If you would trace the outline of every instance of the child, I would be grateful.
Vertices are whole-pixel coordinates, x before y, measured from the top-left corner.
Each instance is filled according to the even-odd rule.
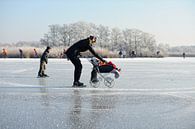
[[[113,73],[115,76],[115,78],[118,78],[119,76],[120,69],[117,68],[116,65],[111,62],[111,61],[107,63],[104,63],[100,61],[95,58],[93,58],[92,57],[91,62],[93,65],[94,66],[92,71],[91,74],[91,82],[93,83],[97,83],[98,81],[97,76],[97,72],[104,73]]]
[[[42,55],[40,61],[40,68],[38,73],[38,77],[50,77],[46,74],[45,73],[46,65],[48,62],[48,55],[51,48],[48,46]]]

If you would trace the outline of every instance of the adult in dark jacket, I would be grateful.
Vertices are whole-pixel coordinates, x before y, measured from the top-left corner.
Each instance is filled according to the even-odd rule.
[[[46,65],[48,62],[48,55],[51,48],[48,46],[42,55],[40,61],[40,68],[38,74],[39,77],[48,77],[48,76],[46,73],[45,75]]]
[[[81,62],[79,58],[80,52],[84,52],[88,50],[97,58],[103,62],[107,62],[97,54],[96,53],[92,47],[92,43],[93,45],[96,41],[96,37],[92,36],[91,36],[87,38],[79,41],[72,45],[66,52],[67,58],[72,62],[75,67],[74,74],[74,79],[73,86],[84,87],[85,85],[79,81],[80,79],[81,74],[82,70],[82,66]]]

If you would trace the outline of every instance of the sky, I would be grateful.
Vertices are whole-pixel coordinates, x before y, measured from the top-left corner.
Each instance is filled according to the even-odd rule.
[[[44,33],[48,33],[48,25],[55,24],[60,24],[60,25],[72,23],[82,21],[99,25],[100,24],[111,27],[117,27],[121,29],[130,28],[128,29],[135,28],[154,35],[158,43],[165,43],[171,46],[184,45],[195,45],[195,0],[0,0],[0,43],[14,43],[20,41],[39,41],[43,37]]]

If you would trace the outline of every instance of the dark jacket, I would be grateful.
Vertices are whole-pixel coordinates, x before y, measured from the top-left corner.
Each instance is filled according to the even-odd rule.
[[[89,39],[89,38],[85,39],[84,39],[77,42],[70,47],[66,52],[67,57],[70,58],[76,57],[81,54],[80,53],[80,52],[84,52],[88,50],[97,58],[104,62],[104,60],[97,54],[96,53],[90,44]]]
[[[41,57],[40,63],[41,62],[45,62],[47,65],[48,61],[48,56],[49,52],[46,50],[45,50]]]

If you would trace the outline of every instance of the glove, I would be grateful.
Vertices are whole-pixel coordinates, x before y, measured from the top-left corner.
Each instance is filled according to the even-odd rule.
[[[103,63],[107,63],[105,64],[109,63],[107,61],[103,59],[103,61],[102,59]]]

